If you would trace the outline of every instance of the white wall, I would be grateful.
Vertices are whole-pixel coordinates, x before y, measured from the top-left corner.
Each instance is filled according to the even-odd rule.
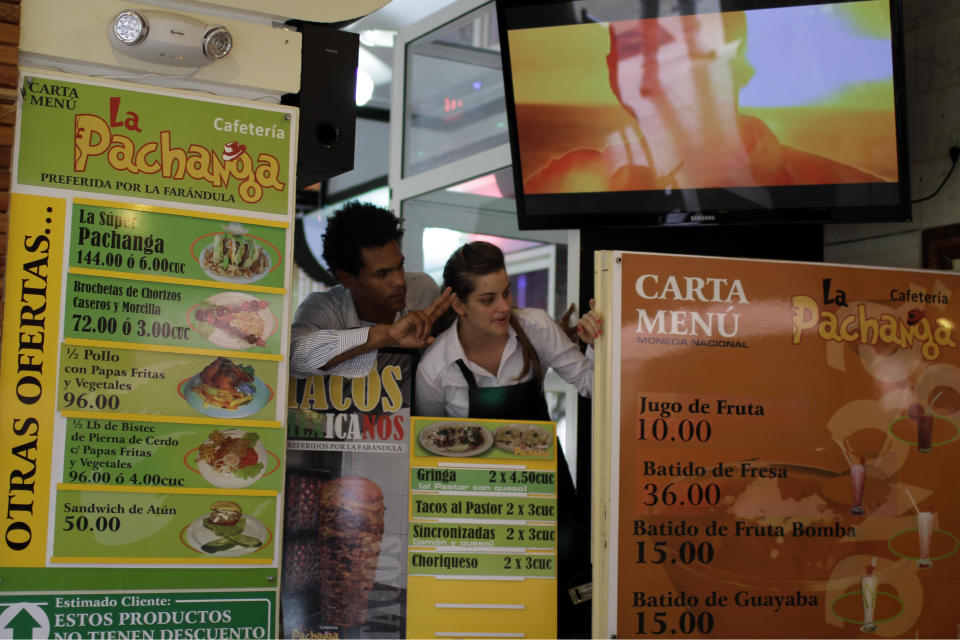
[[[950,166],[948,148],[960,144],[960,23],[960,0],[903,0],[909,152],[912,199],[926,197],[938,187]],[[921,231],[927,228],[960,223],[960,169],[956,169],[942,190],[935,198],[913,206],[913,221],[909,223],[864,225],[828,225],[825,232],[825,261],[896,267],[917,268],[921,267]]]

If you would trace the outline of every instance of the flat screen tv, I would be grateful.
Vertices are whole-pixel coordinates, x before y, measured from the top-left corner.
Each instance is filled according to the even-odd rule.
[[[742,224],[903,221],[910,217],[900,0],[816,1],[732,0],[496,0],[520,229],[737,223]]]

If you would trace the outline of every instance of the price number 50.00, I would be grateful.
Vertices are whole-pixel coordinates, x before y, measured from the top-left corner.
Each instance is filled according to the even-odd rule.
[[[103,531],[117,532],[120,527],[120,521],[119,517],[98,516],[93,522],[85,516],[75,516],[69,515],[64,518],[63,531],[77,531],[81,532],[88,531],[105,532]]]

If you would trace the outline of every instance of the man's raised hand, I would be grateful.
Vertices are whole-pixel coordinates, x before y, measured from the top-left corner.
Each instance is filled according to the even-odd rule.
[[[449,308],[454,297],[452,289],[448,287],[424,310],[414,310],[404,316],[388,327],[388,333],[391,346],[396,346],[406,348],[422,348],[432,343],[434,339],[430,334],[434,322]]]

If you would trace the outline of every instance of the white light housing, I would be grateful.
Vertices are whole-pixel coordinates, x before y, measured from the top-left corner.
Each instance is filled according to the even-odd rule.
[[[129,46],[137,44],[145,38],[148,32],[148,24],[143,16],[134,10],[124,10],[115,17],[113,24],[113,33],[117,40],[123,44]]]
[[[203,39],[202,49],[205,56],[211,60],[217,60],[226,56],[230,51],[232,47],[232,37],[228,30],[222,26],[215,26],[208,29]]]
[[[120,12],[111,23],[110,40],[114,48],[126,55],[151,63],[184,67],[199,67],[226,56],[232,48],[232,36],[224,26],[210,25],[186,15],[162,11],[130,9]]]

